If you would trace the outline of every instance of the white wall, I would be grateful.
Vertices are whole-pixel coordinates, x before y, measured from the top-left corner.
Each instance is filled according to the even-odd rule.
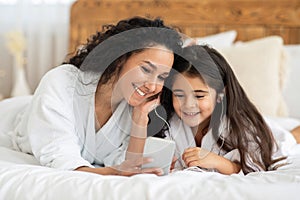
[[[11,93],[13,82],[13,57],[6,47],[6,39],[5,35],[9,32],[18,30],[22,31],[25,35],[27,43],[26,60],[27,60],[26,71],[26,76],[32,91],[33,92],[43,74],[51,68],[60,64],[64,59],[68,52],[69,15],[70,5],[75,0],[18,0],[10,1],[0,0],[0,81],[0,96],[9,97]]]
[[[288,75],[286,85],[283,92],[284,98],[286,102],[288,107],[288,111],[290,116],[293,117],[300,119],[300,45],[287,45],[289,46],[285,46],[285,48],[288,54],[288,64],[289,68],[288,71]]]

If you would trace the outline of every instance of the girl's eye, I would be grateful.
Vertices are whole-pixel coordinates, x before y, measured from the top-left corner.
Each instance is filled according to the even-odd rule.
[[[151,70],[144,66],[141,66],[141,69],[146,73],[151,73]]]
[[[202,95],[196,95],[194,96],[198,99],[201,99],[205,97]]]

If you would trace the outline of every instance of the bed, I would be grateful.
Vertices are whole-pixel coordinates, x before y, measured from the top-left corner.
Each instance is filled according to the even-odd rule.
[[[230,63],[249,96],[263,114],[274,122],[282,129],[289,130],[299,124],[300,114],[299,106],[293,104],[298,98],[295,92],[300,86],[298,78],[294,77],[299,70],[296,59],[300,57],[299,45],[300,41],[300,2],[296,0],[285,1],[281,0],[266,0],[262,1],[254,0],[212,0],[208,1],[188,0],[135,0],[131,1],[123,0],[79,0],[72,6],[71,14],[69,51],[74,51],[80,44],[84,43],[89,34],[101,29],[102,24],[115,23],[120,19],[138,15],[143,16],[160,16],[166,23],[180,28],[182,32],[199,43],[207,43],[220,51]],[[292,136],[277,135],[283,145],[288,164],[275,171],[251,173],[245,176],[240,174],[224,175],[213,172],[178,171],[165,176],[159,176],[147,174],[136,175],[131,177],[105,176],[82,172],[57,170],[40,166],[33,156],[19,152],[11,150],[11,144],[7,135],[3,126],[5,119],[1,115],[2,128],[0,122],[0,199],[126,199],[272,199],[299,199],[300,175],[300,145],[292,141]]]

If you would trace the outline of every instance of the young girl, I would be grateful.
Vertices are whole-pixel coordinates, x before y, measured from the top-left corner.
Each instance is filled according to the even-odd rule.
[[[167,121],[169,121],[161,133],[166,133],[166,136],[176,141],[178,154],[176,155],[180,162],[176,162],[175,167],[188,167],[195,166],[209,170],[217,171],[223,174],[239,173],[241,169],[245,175],[250,172],[271,170],[277,168],[276,162],[284,159],[284,157],[278,155],[273,159],[276,146],[272,133],[262,116],[248,98],[229,65],[223,57],[215,50],[207,46],[194,46],[185,47],[183,55],[185,59],[181,58],[174,63],[172,74],[166,82],[166,87],[162,90],[161,103],[167,113]]]

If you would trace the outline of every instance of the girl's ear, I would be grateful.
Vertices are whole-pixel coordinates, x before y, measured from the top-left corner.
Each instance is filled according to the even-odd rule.
[[[217,99],[217,103],[221,103],[222,102],[225,95],[226,89],[225,90],[225,86],[219,94],[218,92]]]
[[[217,103],[221,103],[224,97],[224,93],[219,93],[217,97]]]

